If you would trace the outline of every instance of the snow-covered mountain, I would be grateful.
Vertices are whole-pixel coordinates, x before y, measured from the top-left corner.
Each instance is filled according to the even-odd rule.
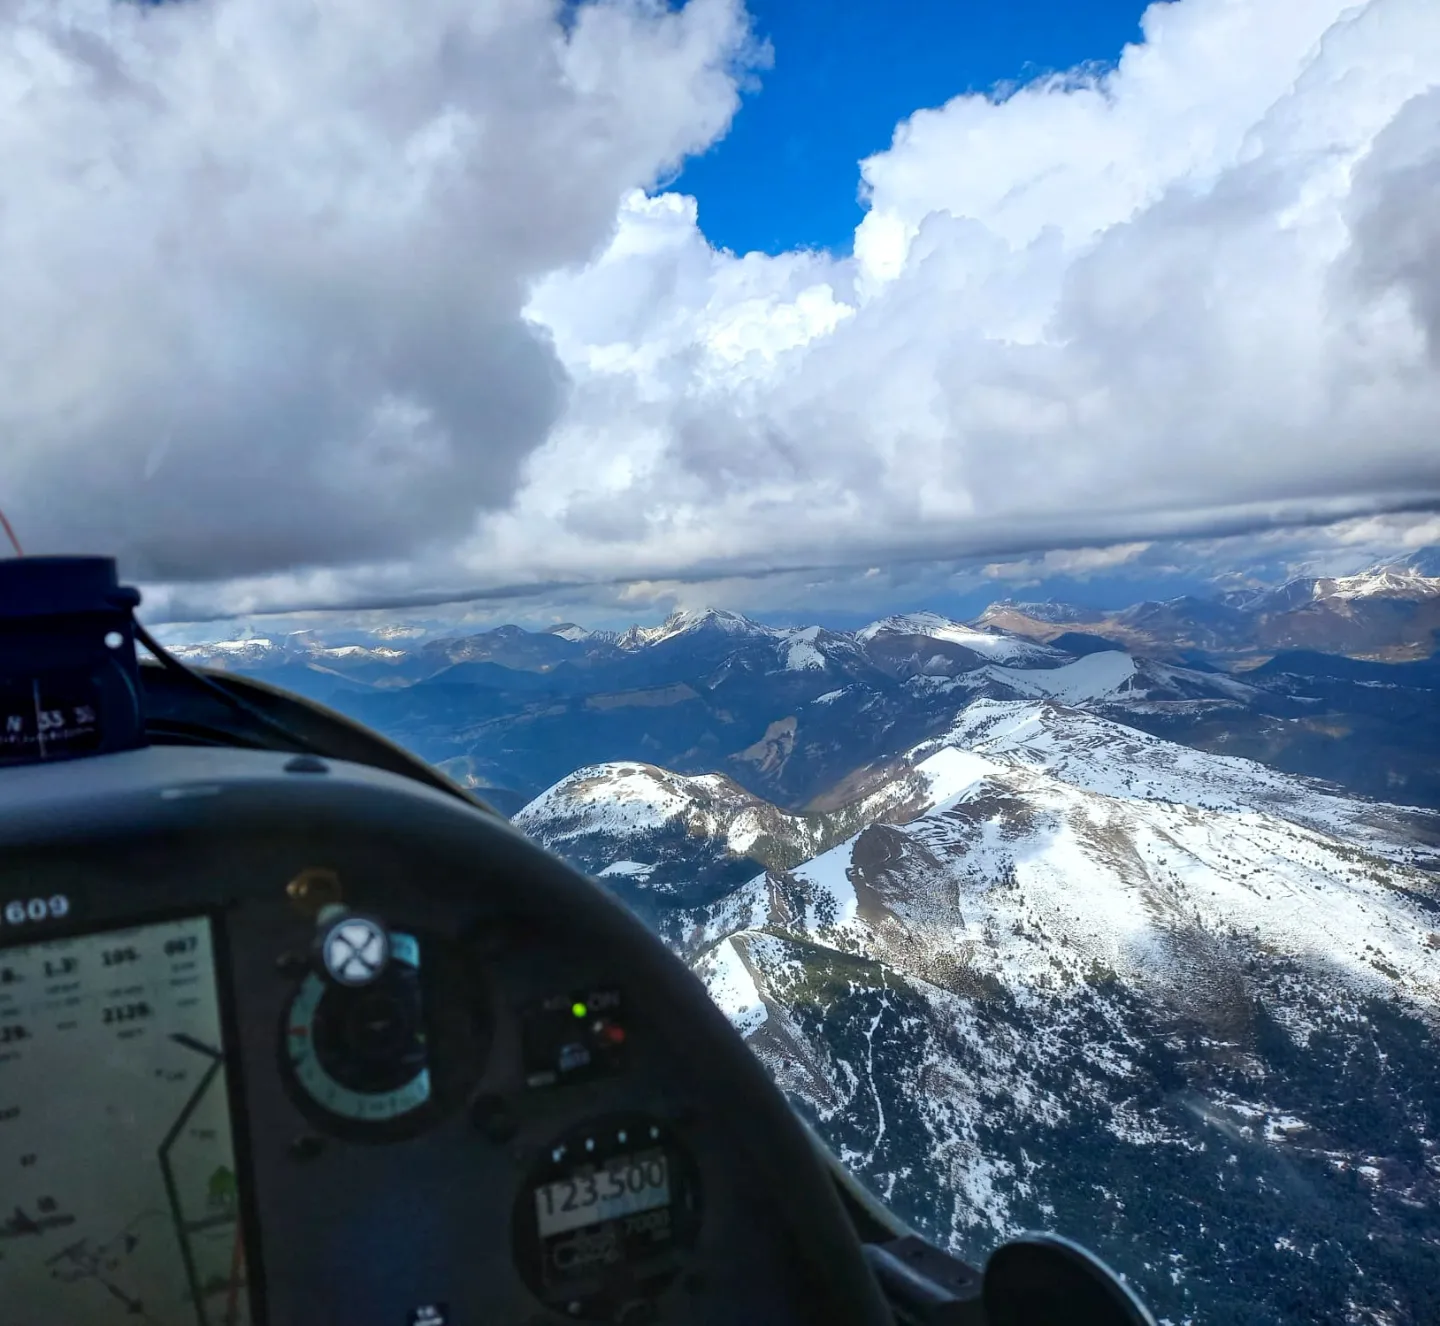
[[[1057,666],[1070,661],[1070,655],[997,628],[966,626],[934,613],[913,613],[882,619],[856,632],[856,638],[871,648],[871,652],[891,659],[907,657],[914,662],[910,671],[917,673],[928,671],[924,663],[937,656],[933,651],[936,643],[956,645],[986,661],[1009,666],[1044,668]],[[940,667],[935,673],[951,671]],[[937,657],[943,662],[946,656],[942,654]]]
[[[1440,580],[1431,573],[1422,573],[1416,565],[1388,564],[1355,576],[1319,579],[1314,582],[1313,598],[1361,599],[1381,597],[1418,599],[1426,599],[1440,596]]]
[[[1440,896],[1434,876],[1416,867],[1434,847],[1434,819],[1358,800],[1247,761],[1197,753],[1048,699],[975,702],[889,772],[904,794],[872,795],[843,838],[800,864],[778,864],[689,898],[672,883],[713,853],[744,864],[766,833],[792,854],[825,837],[719,779],[681,778],[637,765],[585,771],[526,807],[519,822],[556,848],[584,841],[590,870],[648,911],[789,1093],[851,1165],[909,1221],[972,1257],[1017,1227],[1046,1225],[1095,1242],[1139,1283],[1170,1321],[1428,1321],[1428,1277],[1440,1264],[1440,1091],[1433,1069],[1440,1015]]]
[[[1196,701],[1246,705],[1263,700],[1263,692],[1226,674],[1187,668],[1132,656],[1122,651],[1110,650],[1088,654],[1058,666],[1025,669],[987,665],[930,687],[932,695],[965,695],[995,699],[1047,698],[1071,705],[1120,708],[1129,711],[1157,702]]]
[[[284,679],[307,670],[318,678],[335,678],[340,685],[402,684],[416,675],[412,666],[414,655],[408,650],[390,643],[356,643],[328,644],[308,632],[299,632],[276,638],[260,636],[171,647],[171,654],[192,666],[213,667],[270,675],[284,684]]]
[[[1313,649],[1352,657],[1396,660],[1431,657],[1436,653],[1440,616],[1440,549],[1428,548],[1398,562],[1382,563],[1350,576],[1298,576],[1278,586],[1249,585],[1208,596],[1186,595],[1164,601],[1139,603],[1108,612],[1073,609],[1063,605],[996,602],[975,620],[978,627],[1004,630],[1065,648],[1067,636],[1100,637],[1135,653],[1177,656],[1196,650],[1231,656],[1283,649]]]
[[[971,750],[943,746],[915,766],[928,785],[932,807],[908,824],[866,830],[788,873],[802,886],[793,905],[781,906],[787,926],[814,936],[827,929],[840,949],[854,942],[878,954],[888,952],[892,932],[915,940],[904,924],[907,917],[943,950],[978,939],[989,922],[1005,921],[989,972],[1009,984],[1030,987],[1049,971],[1075,977],[1099,963],[1128,980],[1167,989],[1183,1002],[1201,997],[1168,937],[1193,929],[1234,938],[1255,934],[1280,952],[1330,968],[1338,979],[1440,1016],[1440,958],[1430,941],[1440,887],[1426,872],[1363,853],[1344,840],[1253,809],[1202,809],[1180,802],[1092,791],[1020,762],[991,760]],[[872,874],[927,882],[926,890],[887,908],[884,898],[865,900],[865,881]],[[747,885],[755,905],[749,920],[772,916],[784,895],[785,877],[776,871]]]
[[[1141,1286],[1167,1320],[1429,1322],[1433,1271],[1440,1265],[1440,1099],[1433,1070],[1440,1016],[1440,948],[1433,879],[1272,815],[1236,815],[1086,791],[1045,774],[945,747],[919,766],[948,796],[907,826],[875,825],[798,869],[757,877],[719,910],[696,970],[769,1068],[858,1173],[912,1221],[973,1257],[1004,1233],[1039,1224],[1094,1241]]]
[[[670,614],[660,625],[651,627],[632,626],[615,638],[622,649],[632,650],[658,645],[678,637],[704,632],[735,636],[771,635],[771,629],[752,621],[740,614],[711,608],[702,610],[678,610]]]
[[[951,748],[977,753],[1004,765],[1041,770],[1077,788],[1114,797],[1164,801],[1235,817],[1260,811],[1326,834],[1390,861],[1440,869],[1440,813],[1354,797],[1336,786],[1285,774],[1256,761],[1204,752],[1162,739],[1096,714],[1056,704],[978,700],[962,711],[947,732],[915,749],[911,757],[917,764],[936,751]]]
[[[267,637],[249,637],[232,640],[222,640],[201,644],[172,646],[170,652],[175,656],[192,665],[261,664],[281,659],[288,653],[283,642],[278,643]]]
[[[905,767],[897,770],[870,794],[834,811],[802,815],[786,813],[721,775],[685,776],[644,763],[616,762],[576,770],[519,811],[512,819],[518,828],[587,871],[601,877],[668,938],[684,943],[673,924],[679,915],[690,925],[708,905],[764,869],[783,869],[800,863],[874,822],[912,819],[932,802],[927,778]]]

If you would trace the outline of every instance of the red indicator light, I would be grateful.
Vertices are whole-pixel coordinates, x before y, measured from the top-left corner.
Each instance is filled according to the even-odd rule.
[[[603,1029],[602,1036],[609,1043],[618,1045],[624,1042],[626,1038],[625,1029],[619,1025],[609,1024]]]

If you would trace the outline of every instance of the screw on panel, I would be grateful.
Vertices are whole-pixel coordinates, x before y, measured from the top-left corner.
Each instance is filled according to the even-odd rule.
[[[502,1099],[496,1096],[482,1096],[475,1101],[471,1108],[471,1123],[493,1143],[502,1144],[511,1140],[517,1132],[518,1124],[513,1113]]]
[[[293,1139],[289,1145],[289,1152],[292,1158],[298,1161],[308,1161],[316,1158],[324,1151],[324,1143],[322,1139],[312,1134],[304,1134]]]
[[[342,899],[342,890],[338,874],[331,868],[311,867],[300,872],[286,885],[286,894],[295,910],[308,917],[314,919],[325,907],[339,904]]]
[[[276,969],[284,977],[294,979],[305,975],[311,970],[311,963],[305,954],[292,951],[280,954],[276,961]]]

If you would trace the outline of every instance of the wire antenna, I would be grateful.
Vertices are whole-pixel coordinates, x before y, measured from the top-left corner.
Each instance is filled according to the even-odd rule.
[[[165,669],[188,681],[191,685],[207,691],[230,708],[243,714],[253,722],[289,743],[298,750],[321,753],[313,743],[263,712],[213,677],[192,668],[169,652],[137,620],[134,624],[135,638]]]
[[[24,557],[24,552],[12,526],[2,509],[0,509],[0,524],[3,524],[5,532],[14,548],[16,557]]]

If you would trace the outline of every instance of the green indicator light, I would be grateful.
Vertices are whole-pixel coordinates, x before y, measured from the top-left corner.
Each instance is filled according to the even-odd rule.
[[[577,1002],[572,1005],[572,1012],[575,1018],[582,1019],[586,1017],[588,1012],[587,1005],[582,1002]]]

